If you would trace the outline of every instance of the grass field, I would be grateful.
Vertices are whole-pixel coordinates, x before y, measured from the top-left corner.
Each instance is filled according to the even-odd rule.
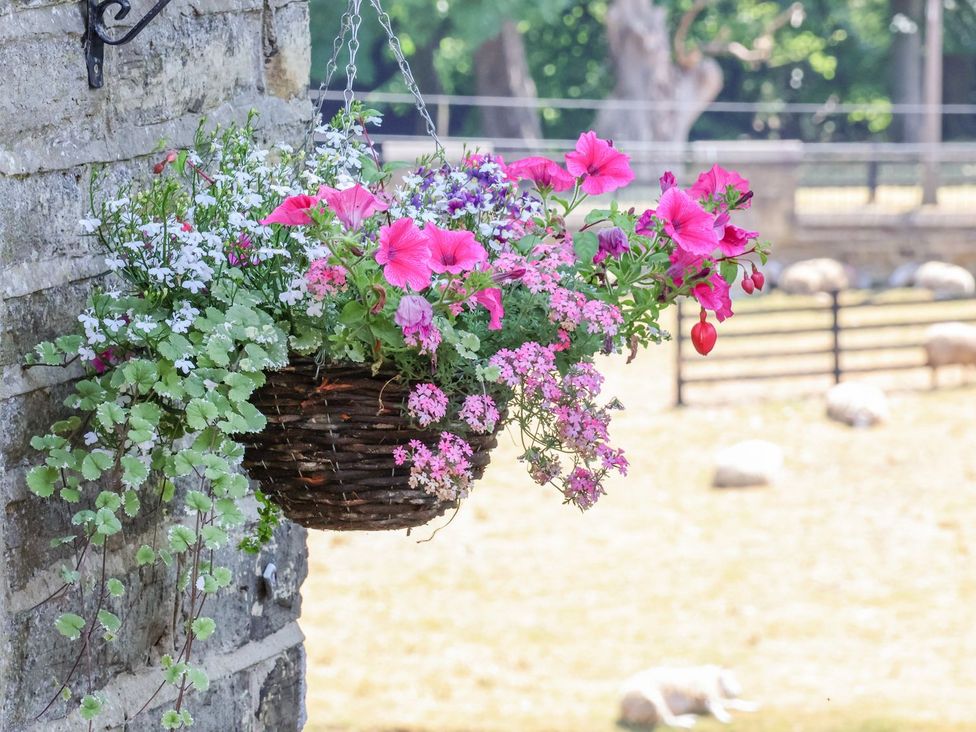
[[[307,636],[309,730],[433,732],[599,732],[616,730],[617,687],[629,673],[659,663],[721,663],[736,669],[748,698],[762,702],[762,710],[725,727],[703,718],[697,729],[736,732],[962,732],[976,728],[976,387],[893,393],[891,422],[872,431],[856,431],[824,420],[819,399],[762,401],[729,393],[724,405],[671,409],[671,346],[662,346],[629,365],[609,361],[607,391],[628,405],[615,419],[612,432],[631,458],[630,476],[609,485],[609,494],[586,515],[560,504],[558,496],[531,483],[517,463],[512,439],[504,439],[487,474],[453,522],[429,541],[433,528],[394,534],[312,533],[302,623]],[[717,448],[754,435],[783,446],[787,465],[780,483],[770,488],[718,492],[709,488],[711,457]]]

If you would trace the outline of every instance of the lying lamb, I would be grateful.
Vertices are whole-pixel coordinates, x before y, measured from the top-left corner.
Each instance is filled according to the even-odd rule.
[[[962,365],[976,365],[976,326],[958,322],[946,322],[931,326],[925,333],[924,345],[927,356],[927,364],[932,370],[932,387],[937,386],[937,369],[942,366],[957,364]]]
[[[713,665],[697,667],[655,667],[635,674],[623,685],[620,709],[620,722],[630,725],[663,725],[688,729],[693,727],[699,714],[710,714],[722,723],[731,722],[729,710],[747,712],[758,710],[758,704],[737,699],[742,689],[732,671]]]

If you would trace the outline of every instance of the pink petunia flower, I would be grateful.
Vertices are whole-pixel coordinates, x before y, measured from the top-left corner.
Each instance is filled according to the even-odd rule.
[[[429,263],[430,255],[428,239],[411,218],[402,218],[380,229],[380,246],[375,255],[376,262],[384,266],[384,275],[389,283],[402,288],[408,285],[419,292],[430,284],[431,272]]]
[[[500,288],[486,288],[475,293],[473,297],[475,301],[484,306],[488,309],[490,315],[489,330],[499,330],[502,326],[502,319],[504,316],[504,309],[502,299],[502,292]]]
[[[719,249],[727,256],[738,256],[744,253],[750,240],[758,237],[759,233],[742,229],[733,225],[726,225],[721,239],[719,242]]]
[[[659,179],[660,188],[662,193],[677,185],[675,177],[671,171],[665,171]]]
[[[629,184],[635,177],[629,163],[629,156],[614,149],[608,141],[598,138],[595,132],[590,131],[581,134],[577,142],[575,151],[565,154],[566,166],[569,172],[582,180],[581,186],[584,192],[594,195],[610,192]]]
[[[714,226],[714,217],[700,206],[694,199],[678,187],[667,189],[662,195],[654,215],[663,222],[665,233],[671,237],[679,247],[693,254],[708,255],[718,246],[718,238]]]
[[[430,253],[429,267],[433,272],[458,274],[472,270],[479,264],[487,261],[488,255],[483,246],[477,242],[472,232],[466,230],[454,231],[442,229],[431,223],[427,223],[422,233],[427,237]]]
[[[626,235],[623,230],[618,227],[610,227],[599,230],[598,237],[598,250],[593,259],[593,264],[598,264],[609,257],[619,260],[623,254],[629,250],[629,242]]]
[[[319,206],[319,198],[302,194],[286,198],[269,216],[259,222],[263,225],[275,223],[287,226],[303,226],[313,223],[309,212]]]
[[[399,302],[394,318],[395,323],[401,327],[405,341],[409,345],[418,347],[422,353],[434,355],[441,340],[441,334],[433,322],[433,309],[430,303],[423,297],[415,295],[405,295]]]
[[[692,293],[704,309],[714,311],[720,323],[733,315],[729,284],[717,271],[712,273],[706,281],[696,284],[692,289]]]
[[[711,169],[700,174],[696,182],[688,191],[696,200],[724,200],[727,194],[727,190],[730,185],[743,196],[750,193],[748,181],[737,172],[724,169],[715,163]],[[748,197],[742,204],[740,208],[748,208],[750,204]]]
[[[325,201],[326,205],[332,210],[348,230],[355,231],[361,227],[363,221],[378,211],[387,211],[388,205],[382,201],[361,185],[357,184],[341,191],[324,185],[318,189],[318,198]]]
[[[572,188],[576,180],[563,168],[555,162],[543,157],[528,157],[511,163],[508,167],[508,174],[519,180],[531,180],[540,188],[548,188],[555,192],[561,192]]]

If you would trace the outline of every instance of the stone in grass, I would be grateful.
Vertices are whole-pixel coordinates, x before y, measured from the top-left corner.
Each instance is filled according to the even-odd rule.
[[[835,385],[826,393],[827,417],[854,427],[869,427],[887,420],[889,416],[888,404],[884,392],[876,386],[862,382],[852,381]]]
[[[715,459],[715,471],[712,483],[713,487],[720,488],[742,487],[768,485],[774,482],[783,465],[783,451],[778,445],[764,440],[754,439],[737,443],[718,452]]]

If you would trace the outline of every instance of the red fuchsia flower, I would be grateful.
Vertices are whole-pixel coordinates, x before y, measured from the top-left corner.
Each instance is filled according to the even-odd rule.
[[[593,264],[598,264],[609,257],[619,260],[623,254],[629,250],[629,242],[626,235],[623,230],[618,227],[611,227],[600,230],[598,234],[598,250],[593,259]]]
[[[692,293],[704,309],[714,311],[719,322],[723,321],[733,315],[729,284],[717,271],[713,271],[706,280],[695,285],[692,289]]]
[[[508,174],[518,180],[532,180],[539,189],[546,188],[558,193],[574,187],[575,179],[567,171],[555,162],[543,157],[528,157],[514,162],[508,166]]]
[[[429,264],[430,254],[428,239],[411,218],[402,218],[387,226],[380,228],[380,246],[375,255],[376,262],[384,266],[384,276],[390,284],[403,288],[408,285],[418,291],[428,287],[431,279],[431,269]]]
[[[738,256],[744,253],[748,246],[749,241],[758,237],[759,233],[742,229],[733,225],[726,225],[719,244],[719,249],[727,256]]]
[[[714,217],[686,193],[678,188],[671,188],[663,193],[654,215],[663,222],[664,231],[672,238],[679,247],[693,254],[708,255],[719,245],[714,226]]]
[[[675,177],[671,171],[665,171],[662,175],[659,180],[661,191],[663,193],[677,185]]]
[[[717,339],[717,332],[713,325],[707,322],[706,317],[707,317],[705,308],[703,307],[700,312],[700,321],[693,326],[691,333],[691,339],[695,348],[701,355],[705,356],[713,349]]]
[[[320,200],[324,200],[327,205],[348,230],[357,231],[361,226],[363,221],[378,211],[387,211],[388,205],[382,201],[361,185],[357,184],[341,191],[324,185],[319,188],[317,196]]]
[[[315,298],[321,300],[346,288],[346,278],[347,272],[342,266],[329,264],[327,259],[319,259],[312,262],[306,275],[307,289]]]
[[[700,174],[696,182],[688,191],[696,200],[725,200],[729,185],[744,196],[750,193],[748,180],[740,176],[738,172],[724,169],[715,163],[711,169]],[[740,208],[749,208],[751,195],[750,195],[740,204]]]
[[[465,230],[454,231],[442,229],[431,223],[427,223],[422,231],[426,237],[430,252],[429,267],[433,272],[457,274],[473,270],[477,265],[487,261],[488,255],[483,246],[477,242],[472,232]]]
[[[286,226],[304,226],[312,223],[310,212],[319,206],[319,198],[302,194],[286,198],[268,217],[259,222],[263,225],[277,223]]]
[[[500,288],[486,288],[475,293],[473,297],[475,301],[488,309],[490,317],[489,326],[489,330],[500,330],[502,326],[502,320],[504,316],[504,309],[502,299],[502,292]]]
[[[577,142],[575,151],[565,155],[567,169],[573,175],[582,180],[581,186],[584,192],[594,195],[610,192],[629,184],[635,177],[629,163],[629,156],[614,149],[608,141],[598,138],[595,132],[590,131],[581,134]]]

